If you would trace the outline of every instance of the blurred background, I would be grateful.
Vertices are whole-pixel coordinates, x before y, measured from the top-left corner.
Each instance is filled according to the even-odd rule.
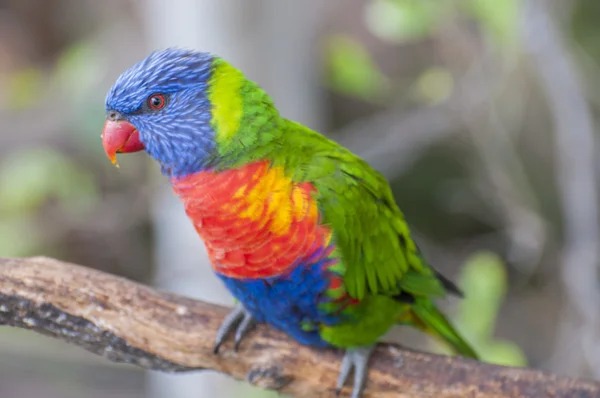
[[[99,138],[104,118],[104,95],[118,75],[153,49],[175,45],[215,52],[233,63],[272,94],[282,114],[328,134],[365,158],[391,181],[396,198],[430,262],[464,288],[466,300],[449,299],[441,304],[488,362],[539,368],[566,375],[600,379],[600,324],[598,184],[598,117],[600,109],[600,5],[597,0],[209,0],[103,0],[0,0],[0,256],[48,255],[203,299],[231,306],[232,300],[212,275],[203,248],[154,163],[142,155],[122,156],[118,170],[105,158]],[[0,398],[110,397],[127,398],[266,396],[271,395],[216,374],[164,375],[110,363],[81,349],[21,330],[0,327]],[[409,346],[443,353],[443,349],[417,333],[399,328],[387,337]]]

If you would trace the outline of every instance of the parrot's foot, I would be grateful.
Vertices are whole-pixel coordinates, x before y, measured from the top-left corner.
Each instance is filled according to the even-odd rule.
[[[216,340],[213,352],[217,354],[222,344],[232,331],[235,330],[235,338],[234,351],[237,351],[240,343],[243,338],[255,323],[255,321],[251,314],[241,305],[239,305],[226,316],[217,333]]]
[[[354,383],[351,398],[360,398],[364,389],[367,380],[368,368],[368,362],[375,346],[369,346],[359,348],[347,349],[341,365],[340,373],[337,380],[336,393],[339,394],[347,379],[351,371],[354,367]]]

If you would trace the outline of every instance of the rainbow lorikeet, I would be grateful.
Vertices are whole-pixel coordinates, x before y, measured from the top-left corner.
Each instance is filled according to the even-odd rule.
[[[235,332],[236,347],[253,322],[265,322],[286,333],[299,342],[317,347],[336,347],[346,350],[336,388],[342,387],[354,368],[354,398],[361,396],[366,380],[369,357],[378,338],[396,324],[413,325],[449,344],[459,354],[475,358],[475,353],[431,301],[450,293],[461,295],[455,285],[429,266],[411,237],[407,224],[384,177],[347,149],[306,127],[280,115],[268,94],[222,58],[206,53],[174,48],[155,52],[123,73],[109,91],[106,101],[107,118],[102,135],[103,146],[109,158],[116,164],[116,154],[144,150],[159,163],[185,207],[186,213],[205,244],[214,270],[239,303],[217,332],[215,352],[229,334]]]

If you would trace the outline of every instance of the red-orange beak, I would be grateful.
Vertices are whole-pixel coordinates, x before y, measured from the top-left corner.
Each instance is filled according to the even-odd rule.
[[[138,130],[130,123],[124,120],[106,120],[101,136],[104,149],[108,157],[114,165],[118,167],[116,156],[117,153],[128,153],[140,151],[146,149],[140,140]]]

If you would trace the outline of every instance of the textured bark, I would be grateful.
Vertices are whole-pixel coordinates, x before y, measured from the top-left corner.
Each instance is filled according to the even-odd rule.
[[[262,325],[253,330],[242,344],[238,353],[233,352],[230,344],[224,346],[218,356],[212,353],[215,332],[228,309],[162,292],[109,274],[47,258],[37,257],[21,259],[0,259],[0,324],[28,329],[75,344],[115,362],[125,362],[156,370],[178,372],[208,369],[219,371],[261,387],[275,389],[296,397],[333,397],[341,353],[334,350],[315,350],[296,344],[281,333]],[[577,380],[528,369],[496,366],[466,359],[408,351],[393,345],[380,344],[373,359],[365,398],[378,397],[462,397],[600,397],[600,384],[590,381]]]

